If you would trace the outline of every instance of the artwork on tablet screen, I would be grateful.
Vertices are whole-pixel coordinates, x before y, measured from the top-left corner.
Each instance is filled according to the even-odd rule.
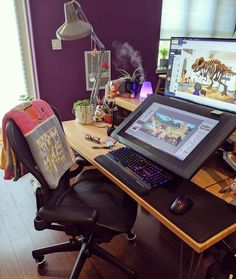
[[[191,113],[156,103],[152,103],[145,111],[125,132],[135,138],[150,145],[183,161],[209,133],[217,124],[217,120],[204,117]]]
[[[167,144],[176,146],[185,139],[186,136],[195,128],[196,128],[196,125],[184,122],[185,121],[170,118],[169,116],[158,113],[156,113],[145,123],[144,123],[140,129],[144,132],[151,135]]]

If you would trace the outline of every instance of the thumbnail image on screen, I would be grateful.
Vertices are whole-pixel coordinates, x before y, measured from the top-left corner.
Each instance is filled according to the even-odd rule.
[[[236,112],[236,39],[234,42],[230,40],[220,40],[201,39],[197,40],[190,39],[179,38],[177,39],[172,39],[170,53],[169,68],[167,78],[168,82],[165,90],[177,97],[184,98],[203,104],[222,109]]]
[[[124,132],[144,142],[149,144],[157,149],[169,154],[181,160],[184,160],[218,123],[219,121],[205,117],[188,112],[173,108],[158,103],[154,103]]]
[[[170,145],[172,145],[176,146],[182,142],[196,126],[196,125],[182,121],[182,120],[170,118],[169,116],[156,112],[149,120],[140,127],[140,130],[156,138],[161,140]]]

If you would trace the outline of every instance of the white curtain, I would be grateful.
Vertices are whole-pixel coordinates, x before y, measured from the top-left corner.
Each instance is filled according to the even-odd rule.
[[[236,0],[163,0],[162,16],[161,23],[161,33],[160,38],[161,40],[170,39],[171,36],[210,37],[233,37],[236,21]]]

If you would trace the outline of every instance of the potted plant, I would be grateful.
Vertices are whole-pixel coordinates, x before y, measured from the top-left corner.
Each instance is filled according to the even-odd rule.
[[[76,119],[78,123],[84,125],[89,124],[93,122],[93,106],[90,101],[89,99],[85,99],[81,100],[77,100],[76,102],[74,102],[72,111],[75,115]]]
[[[164,47],[160,49],[160,58],[161,56],[160,61],[160,68],[165,68],[163,69],[167,68],[168,64],[168,58],[167,60],[168,53],[168,49]]]
[[[124,79],[124,85],[126,93],[130,93],[131,95],[131,97],[135,97],[139,92],[140,87],[140,83],[143,82],[144,76],[143,72],[143,68],[139,67],[135,69],[132,74],[129,74],[126,70],[117,68],[117,69],[121,74]]]
[[[27,95],[27,94],[23,94],[19,96],[19,100],[22,101],[29,101],[33,99],[33,98]]]

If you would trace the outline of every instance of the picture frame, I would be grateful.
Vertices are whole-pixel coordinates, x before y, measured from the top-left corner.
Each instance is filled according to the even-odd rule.
[[[85,58],[85,63],[86,83],[86,89],[87,91],[91,91],[93,87],[95,73],[98,65],[99,57],[101,55],[101,51],[86,51],[84,52]],[[110,50],[106,50],[104,56],[104,62],[102,68],[102,75],[99,87],[99,89],[104,89],[108,81],[110,81],[111,77],[111,52]]]

